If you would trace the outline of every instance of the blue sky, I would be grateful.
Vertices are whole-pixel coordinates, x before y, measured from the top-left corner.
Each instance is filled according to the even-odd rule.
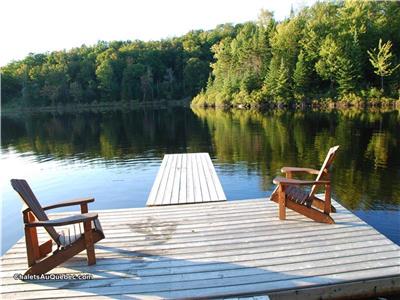
[[[311,5],[315,0],[247,0],[243,1],[213,0],[199,0],[195,1],[183,0],[170,0],[166,1],[158,0],[114,0],[110,1],[98,0],[1,0],[0,5],[0,26],[1,30],[0,67],[13,60],[22,58],[31,52],[36,53],[66,49],[83,45],[93,45],[99,40],[154,40],[182,35],[193,29],[210,29],[225,22],[238,23],[256,19],[261,9],[267,9],[273,11],[276,19],[281,20],[289,15],[291,4],[296,8]]]

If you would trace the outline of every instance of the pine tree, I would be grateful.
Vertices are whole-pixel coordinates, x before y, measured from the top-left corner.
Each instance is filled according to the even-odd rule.
[[[344,94],[355,90],[356,86],[356,79],[357,75],[355,74],[353,62],[348,59],[343,57],[338,59],[338,65],[340,65],[337,72],[336,76],[336,80],[339,86],[338,89],[341,94]]]
[[[338,89],[341,94],[351,92],[357,89],[359,80],[361,77],[361,65],[362,57],[357,32],[355,32],[353,40],[350,42],[346,43],[342,56],[339,56],[337,61],[338,67],[336,74],[336,80],[339,86]]]
[[[271,59],[269,66],[269,68],[264,84],[264,89],[265,89],[268,96],[273,98],[275,94],[276,85],[279,74],[279,66],[280,68],[279,62],[275,56]]]
[[[279,75],[277,79],[276,84],[274,91],[274,97],[278,102],[282,102],[287,103],[290,101],[290,91],[289,72],[287,67],[283,59],[281,59],[281,61],[279,69]]]
[[[300,51],[298,57],[293,75],[294,92],[302,96],[303,96],[306,91],[307,91],[309,83],[309,70],[307,66],[307,64],[305,60],[303,51]]]

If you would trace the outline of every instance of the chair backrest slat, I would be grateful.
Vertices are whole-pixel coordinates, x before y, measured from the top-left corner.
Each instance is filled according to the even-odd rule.
[[[22,179],[12,179],[11,184],[14,189],[20,196],[23,201],[30,209],[35,216],[39,221],[45,221],[49,220],[45,212],[37,199],[26,181]],[[59,244],[59,235],[53,227],[45,227],[45,229],[56,243]]]
[[[330,148],[326,157],[317,176],[316,181],[318,181],[323,180],[329,170],[330,167],[335,157],[336,151],[338,150],[339,146],[335,146]],[[316,192],[317,188],[317,185],[313,185],[309,194],[309,198],[312,198]]]

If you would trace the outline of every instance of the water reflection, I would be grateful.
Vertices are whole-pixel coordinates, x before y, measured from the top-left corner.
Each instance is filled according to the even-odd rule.
[[[281,166],[304,166],[319,168],[330,146],[338,143],[341,147],[333,168],[334,188],[337,198],[349,208],[376,209],[383,207],[390,209],[398,209],[400,202],[399,193],[400,171],[400,128],[399,115],[397,111],[384,113],[348,112],[332,112],[328,113],[314,112],[292,112],[266,113],[243,111],[226,112],[211,110],[195,110],[194,113],[208,124],[216,154],[220,161],[230,163],[245,162],[250,169],[256,169],[262,180],[262,186],[264,190],[271,189],[271,178],[278,174]]]
[[[214,161],[226,194],[229,200],[263,197],[273,191],[272,178],[278,174],[281,166],[303,166],[319,168],[330,146],[338,143],[341,147],[333,168],[333,189],[335,198],[400,244],[400,232],[381,225],[390,223],[397,227],[399,220],[400,194],[400,117],[398,111],[384,112],[272,112],[203,110],[175,109],[69,113],[51,113],[29,114],[2,117],[2,170],[4,170],[2,196],[3,247],[10,247],[22,233],[22,223],[12,227],[8,221],[20,216],[20,204],[9,186],[9,178],[19,177],[28,179],[44,205],[61,199],[89,195],[96,197],[95,209],[130,207],[139,207],[144,205],[164,153],[185,152],[209,152]],[[380,222],[383,217],[386,222]]]

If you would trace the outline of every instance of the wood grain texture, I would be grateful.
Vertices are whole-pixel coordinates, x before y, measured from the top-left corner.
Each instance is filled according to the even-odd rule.
[[[208,153],[190,153],[186,154],[167,154],[164,157],[147,201],[146,206],[170,205],[225,201],[226,197],[210,157]]]
[[[88,266],[85,252],[80,253],[72,260],[52,270],[51,273],[89,273],[94,275],[94,280],[26,281],[17,281],[12,278],[13,274],[22,272],[26,267],[26,255],[24,251],[24,240],[20,241],[1,258],[2,268],[0,272],[2,287],[0,296],[5,299],[64,299],[76,297],[85,299],[100,298],[171,299],[188,298],[239,298],[252,297],[257,300],[256,295],[267,295],[284,299],[317,299],[324,295],[343,297],[366,295],[374,296],[387,292],[399,292],[400,248],[339,204],[333,201],[337,209],[336,224],[330,225],[315,222],[289,209],[285,221],[278,220],[278,206],[268,199],[253,200],[214,202],[188,205],[162,206],[128,209],[118,209],[98,211],[106,237],[96,244],[96,265]],[[38,227],[39,238],[45,238],[46,232]],[[51,218],[60,218],[67,214],[53,214]]]

